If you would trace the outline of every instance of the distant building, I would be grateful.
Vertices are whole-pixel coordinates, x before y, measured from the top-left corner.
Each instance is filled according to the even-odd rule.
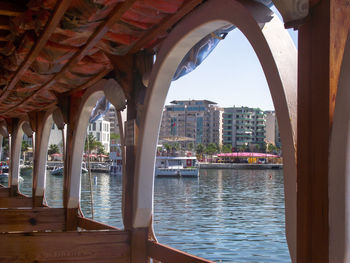
[[[113,105],[111,105],[109,110],[103,118],[106,121],[110,122],[110,132],[111,134],[114,133],[119,135],[120,134],[118,122],[117,115],[117,113]],[[122,119],[124,122],[126,118],[126,114],[127,110],[123,110],[121,114],[122,115]]]
[[[181,100],[177,101],[172,101],[170,105],[166,105],[163,114],[159,136],[160,139],[173,136],[191,138],[193,143],[198,144],[204,144],[215,143],[219,145],[221,144],[221,133],[222,109],[217,106],[215,102],[204,100]]]
[[[278,126],[277,117],[275,111],[265,111],[266,117],[266,142],[268,143],[272,143],[278,147],[282,146],[280,144],[280,135]]]
[[[62,134],[61,129],[60,131],[55,123],[53,123],[50,134],[49,141],[48,145],[54,145],[54,144],[58,146],[61,154],[63,151]],[[66,124],[65,126],[65,135],[66,133]]]
[[[224,145],[231,145],[237,150],[243,146],[259,146],[263,144],[265,139],[265,134],[266,116],[264,112],[258,108],[240,107],[231,107],[229,108],[224,108],[223,119],[223,135],[222,140]]]
[[[93,135],[96,139],[98,141],[102,143],[104,147],[105,152],[108,152],[109,154],[110,148],[110,122],[105,120],[101,118],[99,119],[93,123],[89,124],[88,130],[88,134],[91,135]]]

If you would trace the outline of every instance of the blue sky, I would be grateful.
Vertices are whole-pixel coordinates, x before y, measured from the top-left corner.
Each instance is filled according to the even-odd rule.
[[[239,30],[235,29],[226,36],[225,40],[221,41],[216,48],[203,63],[192,72],[172,83],[166,100],[166,104],[173,100],[202,99],[206,99],[216,102],[223,107],[241,106],[258,107],[264,110],[272,110],[274,109],[271,97],[266,80],[259,61],[253,49],[245,37]],[[297,31],[288,30],[294,42],[297,43]]]

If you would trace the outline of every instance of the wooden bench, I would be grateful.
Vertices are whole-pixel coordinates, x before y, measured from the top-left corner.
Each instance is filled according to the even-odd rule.
[[[48,230],[53,231],[58,230],[63,231],[65,228],[65,210],[62,208],[19,208],[15,209],[0,209],[0,232],[25,231],[43,231]]]
[[[42,232],[20,233],[6,233],[0,234],[0,262],[106,262],[123,263],[130,262],[130,234],[126,231],[110,230],[108,231],[87,231],[79,232],[75,231],[69,232]]]

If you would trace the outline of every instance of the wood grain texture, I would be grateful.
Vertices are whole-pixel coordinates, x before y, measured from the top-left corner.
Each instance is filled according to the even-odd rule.
[[[148,241],[147,246],[148,255],[150,258],[158,260],[165,263],[180,263],[178,262],[185,263],[212,263],[214,262],[198,257],[194,256],[176,249],[167,246],[162,244],[157,243],[153,241]]]
[[[330,13],[330,1],[322,1],[311,10],[311,19],[299,28],[298,63],[298,94],[297,169],[297,262],[329,262],[329,236],[328,193],[328,160],[331,125],[331,113],[330,98],[333,88],[330,84]]]
[[[111,226],[86,218],[78,216],[77,218],[78,226],[79,227],[88,230],[109,230],[107,229],[114,230],[119,230],[118,228]]]
[[[30,209],[0,209],[0,232],[23,231],[34,231],[57,230],[64,231],[65,223],[65,214],[63,208],[38,208]]]
[[[168,17],[152,30],[149,32],[150,31],[145,32],[141,39],[137,41],[129,52],[130,53],[135,53],[157,37],[158,36],[163,34],[167,31],[182,18],[187,14],[193,10],[198,5],[204,1],[202,0],[192,0],[188,1],[185,1],[184,3],[176,13]]]
[[[18,82],[26,71],[37,57],[46,44],[49,38],[54,31],[64,15],[69,6],[71,2],[70,0],[61,0],[63,1],[58,1],[55,9],[50,20],[49,21],[41,34],[34,47],[30,51],[23,62],[20,66],[11,80],[1,95],[0,99],[0,103],[6,98],[15,87]]]
[[[32,198],[25,197],[19,196],[15,196],[11,197],[1,197],[0,200],[0,208],[11,208],[28,207],[32,207]]]
[[[0,15],[7,16],[17,16],[21,14],[25,11],[25,6],[20,5],[16,4],[11,1],[0,1]]]
[[[8,188],[0,187],[0,198],[5,197],[9,197],[10,193],[10,189]]]
[[[0,234],[0,262],[103,262],[126,263],[130,263],[130,256],[129,233],[124,231],[91,231],[77,232],[44,232],[22,233],[12,233]]]

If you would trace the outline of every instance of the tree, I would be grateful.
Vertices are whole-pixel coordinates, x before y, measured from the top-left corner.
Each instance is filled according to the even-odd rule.
[[[266,142],[264,142],[259,145],[260,150],[262,153],[266,153],[266,149],[267,147]]]
[[[222,150],[220,150],[224,153],[228,153],[232,152],[232,145],[228,144],[222,146]]]
[[[120,142],[120,134],[112,133],[110,135],[110,139],[113,140],[117,141],[115,142]]]
[[[28,151],[30,145],[29,145],[27,141],[22,140],[22,142],[21,151],[24,152]]]
[[[202,159],[202,156],[205,151],[205,146],[202,144],[198,144],[196,147],[196,154],[198,158],[198,159]]]
[[[186,148],[188,149],[186,150],[192,151],[194,148],[194,144],[191,142],[188,143]]]
[[[91,151],[96,150],[98,145],[98,141],[96,139],[93,135],[89,134],[86,139],[85,142],[85,152],[87,152],[88,150],[88,143],[89,141],[89,153],[90,155]]]
[[[267,152],[271,153],[276,152],[277,152],[277,148],[274,144],[270,143],[268,143],[267,148]]]
[[[60,153],[59,146],[56,144],[52,144],[49,146],[48,153],[49,155],[57,153]]]
[[[205,152],[210,155],[211,155],[215,154],[218,150],[218,148],[216,144],[215,143],[211,143],[206,147]]]

